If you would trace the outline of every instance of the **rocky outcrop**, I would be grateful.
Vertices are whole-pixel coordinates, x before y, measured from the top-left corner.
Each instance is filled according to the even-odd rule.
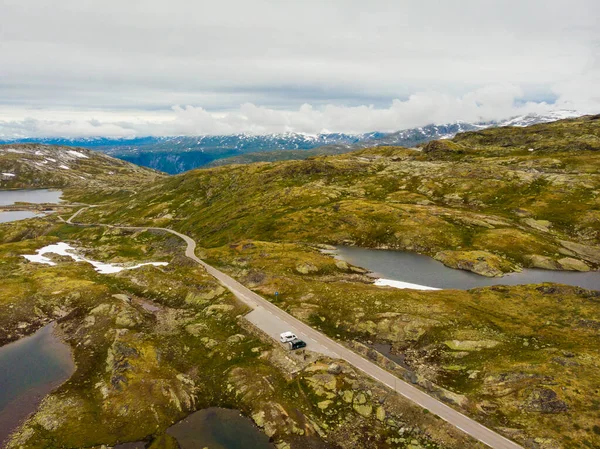
[[[552,224],[550,221],[544,220],[536,220],[532,218],[527,218],[523,220],[523,223],[541,232],[550,232],[550,227],[551,229]]]
[[[318,272],[318,267],[317,267],[313,264],[309,262],[303,262],[305,263],[301,263],[296,266],[296,271],[301,274],[307,274],[314,273]]]
[[[527,398],[523,404],[522,408],[528,411],[543,413],[558,413],[565,412],[569,409],[566,403],[558,398],[557,393],[548,388],[542,387],[534,389]]]
[[[557,260],[550,257],[535,254],[525,256],[525,259],[531,268],[537,268],[549,270],[555,270],[576,271],[585,272],[590,271],[590,267],[582,261],[571,257],[565,257]]]
[[[560,259],[557,261],[563,270],[572,271],[576,271],[585,272],[590,271],[590,267],[587,264],[580,260],[568,257]]]
[[[519,271],[519,268],[508,261],[494,254],[484,251],[444,251],[436,253],[434,258],[449,267],[473,272],[480,275],[488,277],[500,277],[507,273],[515,271]]]
[[[458,340],[452,340],[450,341],[445,341],[444,344],[449,348],[453,350],[462,351],[479,351],[483,349],[490,349],[499,346],[500,342],[493,340],[472,340],[464,341]]]
[[[585,260],[592,263],[596,264],[600,264],[600,248],[588,245],[585,245],[573,242],[561,240],[560,243],[563,247],[575,253]]]

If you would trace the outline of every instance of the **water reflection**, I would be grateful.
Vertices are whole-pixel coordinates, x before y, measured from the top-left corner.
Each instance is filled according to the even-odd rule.
[[[208,447],[212,449],[274,449],[267,436],[256,427],[250,419],[240,415],[240,411],[220,408],[208,408],[194,413],[168,429],[168,433],[176,438],[182,449],[202,449]]]
[[[28,414],[36,410],[43,397],[71,376],[75,369],[69,346],[64,343],[53,334],[54,324],[49,324],[30,336],[9,344],[0,348],[0,443],[4,440]]]
[[[494,285],[514,285],[552,282],[583,287],[587,289],[600,290],[600,272],[571,272],[534,269],[526,269],[519,273],[510,274],[500,278],[488,278],[467,271],[452,269],[429,257],[409,252],[389,250],[382,250],[340,246],[335,252],[336,256],[354,265],[371,270],[376,277],[380,278],[445,289],[468,289],[478,287]]]
[[[0,206],[12,205],[18,202],[23,202],[36,204],[49,203],[59,203],[63,192],[59,190],[39,189],[23,189],[21,190],[0,190]]]

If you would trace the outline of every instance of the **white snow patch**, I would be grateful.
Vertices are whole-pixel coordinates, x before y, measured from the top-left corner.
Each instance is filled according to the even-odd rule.
[[[67,152],[73,156],[74,156],[78,158],[83,158],[87,159],[89,157],[84,154],[80,152],[72,150],[68,150]]]
[[[56,159],[50,158],[49,157],[46,159],[52,162],[57,162]]]
[[[23,151],[17,150],[13,148],[9,148],[5,150],[10,153],[25,154],[25,152]]]
[[[35,255],[22,255],[29,261],[53,266],[57,264],[50,259],[44,254],[52,253],[63,256],[71,257],[75,262],[86,262],[94,266],[95,270],[102,274],[107,274],[116,273],[125,270],[132,270],[146,265],[159,266],[164,266],[168,265],[168,262],[153,262],[143,263],[129,267],[124,267],[117,264],[104,263],[84,258],[74,253],[75,249],[66,243],[60,241],[60,243],[49,245],[38,250],[37,250]]]
[[[394,280],[380,278],[375,281],[375,286],[387,286],[402,289],[428,290],[441,290],[441,289],[433,287],[426,286]]]
[[[67,167],[69,166],[63,165],[58,166],[63,169],[69,170],[71,168]]]
[[[4,173],[3,171],[2,175],[6,177],[15,177],[16,175],[12,173]]]

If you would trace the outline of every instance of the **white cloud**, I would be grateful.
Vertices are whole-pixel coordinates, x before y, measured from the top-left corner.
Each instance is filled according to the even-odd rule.
[[[29,1],[6,0],[0,3],[0,118],[3,134],[60,132],[66,135],[132,135],[136,134],[261,132],[291,130],[312,133],[322,129],[340,131],[387,130],[433,122],[506,116],[530,109],[546,109],[545,103],[594,110],[600,102],[598,72],[600,3],[595,0],[465,0],[458,2],[387,0],[340,0],[318,1],[222,0],[218,2],[90,0]]]
[[[28,118],[24,120],[0,120],[0,136],[9,137],[68,137],[91,136],[127,137],[153,135],[195,135],[244,133],[257,134],[296,132],[315,134],[327,132],[363,133],[377,130],[387,132],[426,125],[432,123],[448,123],[457,121],[478,122],[504,119],[530,113],[544,113],[558,109],[575,109],[585,113],[600,113],[600,102],[570,85],[556,86],[561,95],[557,101],[551,104],[543,102],[519,102],[523,92],[516,86],[507,84],[488,86],[461,96],[454,96],[437,92],[417,92],[405,100],[396,99],[387,107],[361,106],[347,107],[330,104],[320,107],[304,104],[293,110],[281,110],[245,103],[236,109],[225,112],[209,112],[201,107],[187,106],[174,106],[171,111],[145,117],[133,114],[129,116],[121,112],[114,117],[107,113],[102,113],[102,119],[92,118],[94,113],[81,114],[79,119],[71,117],[63,120],[45,120],[41,118]]]

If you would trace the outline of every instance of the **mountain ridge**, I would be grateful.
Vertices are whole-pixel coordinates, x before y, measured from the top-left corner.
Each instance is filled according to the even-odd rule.
[[[576,111],[554,111],[547,114],[530,114],[511,118],[503,121],[470,123],[461,121],[445,124],[432,124],[389,133],[375,132],[353,134],[349,133],[323,133],[315,135],[292,132],[275,134],[255,135],[244,133],[229,135],[176,136],[121,138],[92,137],[78,138],[31,138],[0,140],[0,143],[12,143],[16,142],[29,143],[37,142],[47,144],[74,146],[93,149],[130,162],[172,174],[176,174],[199,167],[221,165],[229,163],[248,163],[262,161],[301,159],[317,155],[338,154],[362,148],[387,145],[410,147],[433,140],[452,137],[458,133],[499,126],[526,126],[579,115]],[[296,151],[295,155],[285,154],[289,151]],[[301,151],[311,151],[305,154]]]

